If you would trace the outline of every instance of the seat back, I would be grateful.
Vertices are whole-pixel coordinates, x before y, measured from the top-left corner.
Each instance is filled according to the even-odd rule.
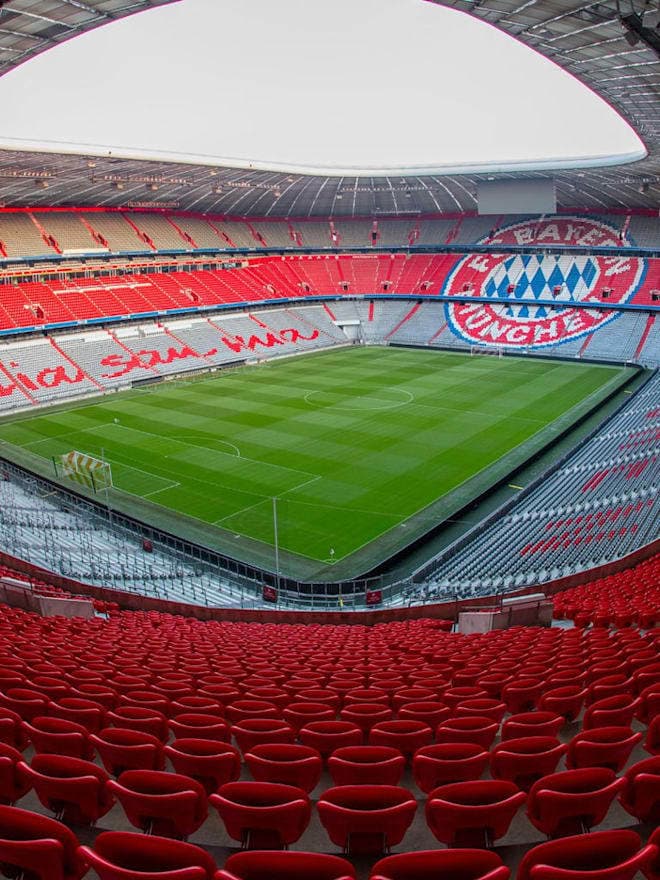
[[[210,854],[201,848],[188,843],[157,836],[150,836],[128,832],[108,831],[96,836],[93,847],[81,846],[77,855],[81,864],[94,870],[104,880],[139,880],[146,877],[157,877],[163,880],[212,880],[216,866]]]
[[[302,789],[278,783],[260,782],[239,782],[224,784],[216,794],[210,796],[209,801],[217,810],[230,836],[252,848],[281,848],[297,841],[309,823],[311,815],[311,804],[307,795]]]
[[[250,852],[238,853],[229,857],[223,868],[216,873],[215,880],[310,880],[352,880],[356,877],[355,868],[346,860],[336,856],[310,852],[275,852]]]
[[[130,823],[135,827],[165,836],[186,837],[198,829],[206,818],[208,810],[205,790],[200,783],[184,775],[166,772],[143,770],[126,770],[115,780],[108,782],[108,788],[119,800]]]
[[[72,831],[64,825],[50,818],[25,810],[8,806],[0,806],[0,864],[11,866],[18,873],[28,873],[42,880],[65,880],[78,875],[76,869],[76,851],[79,843]]]
[[[647,865],[657,850],[654,846],[641,848],[641,838],[632,830],[614,830],[567,837],[538,845],[525,854],[518,870],[517,880],[595,880],[632,880],[637,871]]]
[[[503,865],[501,858],[496,854],[487,850],[466,848],[461,850],[438,850],[420,851],[398,854],[384,858],[374,865],[370,874],[370,880],[435,880],[440,877],[449,877],[453,880],[508,880],[510,873],[509,869]]]

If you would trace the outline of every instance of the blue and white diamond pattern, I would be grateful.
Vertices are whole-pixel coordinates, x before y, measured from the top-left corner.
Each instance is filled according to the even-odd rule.
[[[543,305],[535,306],[534,302],[540,300],[550,300],[567,304],[585,299],[593,290],[600,274],[598,262],[589,256],[549,256],[537,255],[518,255],[509,258],[496,266],[482,284],[482,295],[489,297],[513,298],[519,303],[524,303],[510,309],[511,316],[522,320],[547,317],[548,307]],[[562,288],[558,294],[553,294],[556,287]],[[513,286],[513,293],[508,291]]]

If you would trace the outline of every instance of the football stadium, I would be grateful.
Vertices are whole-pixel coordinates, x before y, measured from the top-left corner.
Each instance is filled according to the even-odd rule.
[[[0,877],[45,880],[660,880],[660,4],[655,0],[344,0],[329,4],[274,0],[6,0],[0,3],[0,536]]]

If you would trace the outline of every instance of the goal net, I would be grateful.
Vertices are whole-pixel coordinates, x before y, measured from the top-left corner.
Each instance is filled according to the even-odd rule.
[[[494,356],[502,358],[504,355],[504,349],[500,346],[470,346],[470,356]]]
[[[86,454],[76,451],[72,451],[53,459],[56,475],[68,478],[97,492],[112,487],[112,476],[110,463]]]

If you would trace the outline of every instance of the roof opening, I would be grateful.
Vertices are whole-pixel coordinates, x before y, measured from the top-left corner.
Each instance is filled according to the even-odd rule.
[[[283,0],[183,0],[111,23],[54,48],[0,78],[3,124],[0,144],[9,147],[181,161],[303,173],[386,175],[559,168],[609,164],[641,158],[646,152],[635,132],[611,107],[566,72],[511,37],[467,15],[419,0],[335,0],[331,3]]]

